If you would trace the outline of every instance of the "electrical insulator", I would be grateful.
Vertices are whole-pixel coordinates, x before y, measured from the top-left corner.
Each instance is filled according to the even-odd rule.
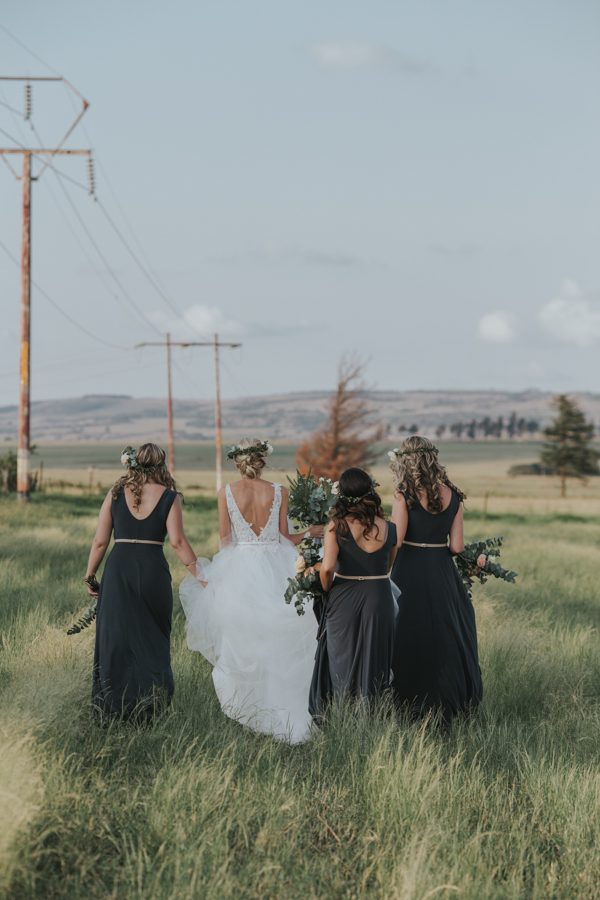
[[[32,86],[29,84],[25,84],[25,120],[30,120],[32,115]]]
[[[87,164],[88,186],[90,195],[95,196],[95,176],[93,156],[89,156],[87,160]]]

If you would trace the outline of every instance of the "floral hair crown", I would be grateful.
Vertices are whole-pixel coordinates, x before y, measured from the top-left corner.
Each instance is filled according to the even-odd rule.
[[[156,467],[152,464],[145,465],[139,462],[137,458],[137,450],[129,446],[122,451],[120,459],[122,465],[128,468],[144,470],[151,470]]]
[[[245,440],[237,444],[230,447],[227,453],[227,458],[233,460],[240,457],[252,455],[262,455],[264,456],[273,454],[273,447],[269,440],[257,440],[253,441]]]
[[[433,445],[430,447],[423,447],[412,449],[400,450],[398,447],[388,451],[388,458],[392,461],[398,458],[409,455],[426,453],[430,452],[436,455],[438,454],[438,449]]]
[[[128,468],[145,468],[137,461],[137,450],[129,446],[122,451],[120,459],[122,465]]]
[[[339,481],[334,482],[331,489],[332,494],[339,500],[342,500],[348,503],[355,504],[363,500],[370,495],[374,493],[379,485],[380,484],[371,478],[371,488],[361,496],[351,496],[343,494],[340,490]]]

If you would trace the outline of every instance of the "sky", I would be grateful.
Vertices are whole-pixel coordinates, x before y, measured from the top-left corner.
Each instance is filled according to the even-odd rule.
[[[243,347],[223,350],[222,392],[227,397],[332,388],[340,357],[353,352],[365,361],[368,384],[381,389],[597,390],[600,337],[600,117],[600,6],[596,0],[329,0],[189,0],[82,3],[77,0],[3,0],[0,9],[0,75],[62,74],[91,104],[65,147],[94,149],[96,201],[87,194],[85,160],[64,157],[33,183],[32,273],[36,286],[32,293],[32,399],[36,400],[99,393],[162,396],[166,391],[164,351],[135,344],[162,340],[166,330],[179,340],[201,340],[215,332]],[[19,260],[21,185],[5,165],[0,166],[0,405],[17,403],[20,296]],[[56,146],[77,112],[77,96],[60,83],[33,83],[33,129],[23,118],[23,85],[0,81],[0,146]],[[214,392],[211,348],[175,349],[175,396],[207,398]]]

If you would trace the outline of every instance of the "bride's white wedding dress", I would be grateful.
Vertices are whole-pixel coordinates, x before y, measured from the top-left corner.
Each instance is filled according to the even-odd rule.
[[[231,543],[224,546],[211,561],[200,560],[209,586],[204,588],[191,576],[186,577],[180,586],[180,597],[187,620],[187,642],[190,649],[201,652],[213,666],[213,682],[221,706],[225,714],[258,732],[270,734],[281,740],[297,743],[309,738],[311,719],[308,710],[308,698],[315,653],[316,621],[311,612],[299,617],[293,607],[283,600],[289,577],[293,577],[297,555],[294,545],[279,532],[281,485],[274,484],[274,497],[268,521],[258,535],[242,516],[229,485],[225,489],[228,512],[231,524]]]

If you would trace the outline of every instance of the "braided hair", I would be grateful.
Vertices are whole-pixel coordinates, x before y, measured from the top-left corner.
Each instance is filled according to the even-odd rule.
[[[445,468],[438,462],[438,450],[430,440],[414,434],[403,441],[399,449],[390,453],[391,461],[390,465],[394,478],[396,492],[404,496],[408,507],[411,508],[419,504],[419,495],[425,494],[427,498],[427,508],[434,513],[440,513],[444,507],[440,487],[444,484],[458,495],[461,501],[466,500],[466,494],[449,480]]]
[[[347,536],[349,528],[346,516],[358,522],[363,526],[363,537],[368,538],[374,534],[376,540],[379,536],[379,528],[375,521],[376,517],[385,518],[381,499],[376,490],[378,485],[367,472],[357,467],[352,467],[344,471],[338,482],[338,492],[336,501],[330,512],[331,520],[334,524],[336,531],[343,537]]]

